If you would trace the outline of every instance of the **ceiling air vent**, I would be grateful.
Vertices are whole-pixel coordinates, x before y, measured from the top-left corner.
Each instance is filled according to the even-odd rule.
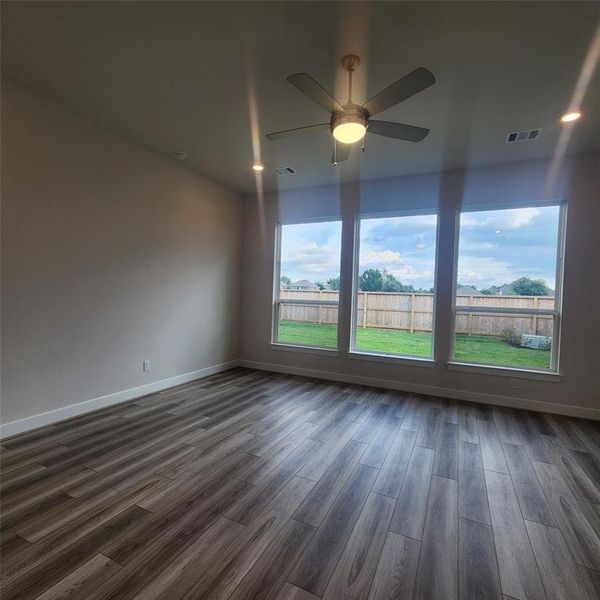
[[[278,168],[273,171],[279,176],[283,176],[292,175],[296,173],[296,172],[293,168],[289,167],[285,167],[281,168]]]
[[[522,130],[514,131],[507,133],[506,139],[506,143],[510,143],[530,141],[537,139],[541,133],[541,129],[534,129]]]

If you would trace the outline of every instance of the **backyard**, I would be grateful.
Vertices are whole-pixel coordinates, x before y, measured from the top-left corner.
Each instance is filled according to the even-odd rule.
[[[455,358],[460,361],[539,369],[549,369],[551,352],[536,349],[513,347],[498,338],[457,334],[455,346]],[[357,332],[356,348],[360,350],[390,354],[398,354],[418,356],[431,356],[431,334],[420,332],[411,333],[397,330],[358,327]],[[336,347],[337,327],[331,324],[322,324],[293,321],[281,321],[279,325],[279,341],[285,343],[325,347]]]

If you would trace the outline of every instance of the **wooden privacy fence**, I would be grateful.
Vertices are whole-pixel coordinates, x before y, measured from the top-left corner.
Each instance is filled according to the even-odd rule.
[[[513,314],[495,313],[493,308],[554,309],[554,297],[516,296],[490,296],[486,295],[466,296],[457,296],[456,304],[462,306],[490,307],[489,313],[458,311],[456,318],[456,332],[469,335],[498,336],[506,329],[511,329],[520,334],[527,334],[552,336],[553,317],[549,315]],[[365,327],[402,330],[412,332],[428,332],[432,330],[433,316],[433,295],[425,293],[406,293],[364,292],[360,291],[358,295],[356,322],[357,327]],[[309,306],[281,304],[280,319],[285,320],[323,324],[337,324],[338,311],[336,306]],[[338,301],[339,291],[314,291],[282,290],[280,296],[281,300],[307,300]]]

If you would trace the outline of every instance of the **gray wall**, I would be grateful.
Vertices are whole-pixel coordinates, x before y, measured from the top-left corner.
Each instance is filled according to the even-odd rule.
[[[3,80],[2,121],[2,422],[9,422],[238,358],[241,228],[241,199],[238,194],[168,159],[159,156],[76,115],[11,82]],[[151,372],[142,373],[142,359],[152,360]]]
[[[568,412],[570,407],[584,407],[578,414],[590,416],[600,407],[600,255],[600,154],[568,158],[558,169],[551,161],[537,161],[466,170],[267,194],[264,198],[245,197],[241,356],[247,365],[273,368],[287,372],[326,373],[328,377],[345,379],[369,378],[372,383],[383,380],[405,389],[543,409],[554,406],[557,411]],[[516,389],[510,388],[510,378],[505,376],[449,371],[444,362],[449,353],[455,214],[459,206],[485,206],[495,201],[507,205],[524,200],[544,204],[557,198],[567,198],[568,207],[561,357],[562,381],[518,380]],[[356,214],[398,210],[415,207],[436,208],[440,215],[438,250],[436,356],[441,359],[433,368],[350,359],[343,350],[348,347],[352,261],[353,227]],[[278,219],[313,219],[318,216],[343,218],[342,261],[339,339],[341,352],[338,356],[317,356],[271,348],[272,275],[275,225]]]

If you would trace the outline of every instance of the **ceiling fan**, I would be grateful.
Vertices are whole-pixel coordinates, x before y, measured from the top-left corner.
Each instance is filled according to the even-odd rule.
[[[419,143],[429,134],[429,129],[400,123],[370,119],[371,117],[411,97],[435,83],[435,77],[427,68],[420,67],[384,89],[361,106],[352,103],[352,75],[361,62],[357,55],[347,55],[342,60],[342,66],[349,73],[348,102],[342,105],[307,73],[296,73],[287,77],[287,81],[332,115],[329,122],[266,134],[267,139],[276,140],[306,133],[311,133],[329,128],[334,138],[334,148],[331,163],[335,164],[348,159],[352,144],[363,139],[367,132],[386,137]]]

